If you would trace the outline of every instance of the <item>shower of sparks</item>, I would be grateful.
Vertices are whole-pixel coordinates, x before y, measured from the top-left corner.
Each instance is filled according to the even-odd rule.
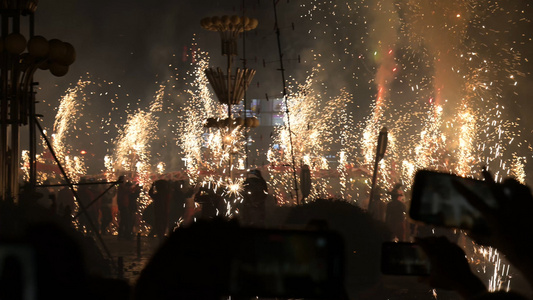
[[[141,187],[141,191],[137,201],[137,213],[141,216],[146,207],[150,204],[151,200],[148,194],[152,181],[150,176],[158,171],[152,167],[152,161],[151,142],[157,137],[158,125],[158,117],[156,113],[161,111],[163,107],[163,102],[165,85],[161,85],[154,98],[150,104],[147,110],[138,109],[132,114],[128,116],[126,123],[123,128],[119,131],[119,135],[115,142],[115,146],[112,158],[108,160],[108,164],[111,168],[107,172],[117,175],[126,175],[127,180],[134,181]],[[140,231],[146,232],[146,224],[141,219]]]
[[[30,152],[27,150],[23,150],[21,154],[21,167],[23,178],[24,181],[29,182],[30,172],[29,168],[30,162]]]
[[[123,129],[120,130],[119,135],[115,143],[115,148],[113,152],[113,160],[115,163],[114,169],[123,174],[127,174],[130,179],[134,179],[142,186],[150,186],[150,176],[152,172],[151,159],[151,141],[157,136],[158,124],[158,119],[156,112],[161,112],[164,93],[164,85],[162,85],[153,100],[149,107],[146,111],[139,109],[129,116]]]
[[[187,92],[190,97],[188,101],[183,107],[183,112],[180,116],[178,127],[178,144],[182,150],[187,172],[192,182],[196,182],[199,180],[201,171],[213,172],[223,165],[228,156],[223,154],[221,142],[223,140],[222,129],[213,129],[211,133],[204,134],[206,130],[204,125],[208,117],[223,119],[226,115],[226,110],[220,105],[216,101],[208,88],[208,81],[205,75],[204,71],[208,68],[209,60],[206,53],[198,52],[194,71],[189,74],[189,78],[193,79]],[[205,159],[207,157],[216,158],[216,161]]]
[[[165,163],[161,162],[159,163],[158,163],[156,167],[158,175],[159,174],[163,174],[165,171]]]
[[[66,174],[70,174],[69,178],[74,182],[79,182],[80,178],[85,174],[86,174],[86,168],[85,163],[81,157],[77,156],[72,156],[72,157],[68,155],[64,157],[63,165],[65,169],[68,173]]]
[[[67,155],[72,149],[69,145],[67,139],[77,121],[82,115],[80,111],[83,104],[88,99],[82,90],[91,82],[79,80],[77,84],[74,88],[69,88],[66,95],[64,95],[60,101],[53,128],[52,145],[54,151],[59,160],[63,165],[66,172],[72,182],[78,182],[81,176],[86,173],[86,169],[85,164],[82,158],[77,156],[71,156]]]
[[[478,272],[483,274],[489,277],[488,284],[488,290],[492,292],[504,289],[508,291],[510,284],[510,264],[505,261],[503,256],[499,252],[498,250],[493,248],[474,245],[474,252],[470,260],[470,262]]]
[[[288,109],[291,114],[292,146],[289,140],[289,134],[288,126],[280,126],[275,129],[272,143],[277,146],[269,151],[268,159],[271,165],[270,172],[270,182],[275,194],[286,196],[282,198],[284,202],[293,199],[292,186],[285,184],[290,181],[290,176],[286,173],[293,171],[286,167],[292,164],[291,152],[294,152],[294,160],[300,165],[308,165],[315,180],[311,191],[310,198],[341,196],[346,193],[346,178],[342,184],[333,190],[327,173],[333,173],[330,164],[326,156],[332,150],[332,146],[340,141],[341,151],[345,156],[348,151],[354,151],[349,147],[353,137],[350,130],[354,120],[346,108],[351,102],[351,95],[344,91],[337,97],[330,99],[323,99],[321,94],[314,91],[314,85],[318,83],[314,77],[316,69],[303,84],[296,84],[289,87],[289,96],[287,100],[288,107],[281,109],[284,111]],[[340,168],[346,168],[347,161],[343,159],[340,163]],[[285,117],[285,123],[287,123],[287,114]],[[322,112],[317,116],[318,111]]]
[[[528,12],[517,5],[484,0],[468,1],[461,0],[443,1],[356,1],[338,2],[314,0],[300,5],[303,11],[302,18],[310,23],[309,33],[313,39],[333,41],[333,47],[319,46],[312,50],[312,58],[319,71],[332,75],[332,68],[343,64],[343,69],[353,65],[353,84],[358,87],[365,85],[364,74],[372,74],[366,85],[373,84],[375,89],[370,115],[354,129],[361,131],[358,147],[360,154],[355,156],[342,156],[343,161],[354,162],[370,168],[374,160],[378,133],[384,125],[389,131],[389,143],[385,157],[380,163],[378,185],[388,190],[395,182],[401,182],[407,190],[417,169],[425,168],[457,173],[462,176],[477,177],[482,165],[489,166],[498,179],[511,175],[525,182],[524,159],[509,151],[510,146],[523,147],[517,121],[510,120],[503,104],[505,94],[511,95],[519,82],[516,75],[525,76],[520,67],[526,60],[517,48],[531,42],[530,34],[525,33],[514,42],[504,38],[520,25],[529,25]],[[493,278],[490,283],[492,289],[502,288],[499,279]],[[291,122],[303,116],[291,108]],[[341,187],[345,184],[343,168],[339,168]],[[508,18],[507,27],[503,26],[500,18]],[[327,139],[316,142],[328,144]],[[330,83],[325,79],[322,85]]]
[[[380,185],[387,189],[395,182],[409,183],[412,179],[413,169],[426,168],[450,171],[466,176],[476,176],[481,165],[489,165],[498,172],[504,166],[509,166],[511,157],[505,151],[507,147],[519,133],[516,122],[507,120],[501,103],[504,90],[517,85],[516,75],[524,75],[518,68],[525,60],[516,49],[499,40],[487,42],[485,37],[500,33],[489,20],[496,11],[501,10],[498,3],[487,1],[433,1],[421,3],[413,1],[364,1],[337,3],[316,0],[299,6],[305,11],[302,18],[310,21],[312,28],[309,32],[314,39],[331,38],[336,46],[329,48],[320,47],[312,50],[313,59],[321,72],[332,72],[325,66],[334,66],[337,62],[354,62],[358,72],[353,73],[354,85],[361,86],[362,73],[373,73],[373,78],[367,83],[374,83],[376,92],[370,115],[357,127],[362,130],[358,146],[361,150],[362,164],[370,166],[374,159],[378,131],[385,125],[396,143],[389,145],[380,173],[386,179],[380,179]],[[523,18],[511,24],[530,23],[522,10]],[[357,157],[351,156],[347,160],[352,163]],[[483,38],[476,39],[476,30]],[[417,117],[420,121],[421,126],[416,124]],[[343,48],[342,53],[334,51]],[[421,100],[427,104],[417,103]]]
[[[188,74],[192,80],[187,91],[189,97],[187,102],[183,107],[178,122],[178,144],[182,150],[188,176],[193,183],[205,182],[209,177],[221,186],[230,186],[221,183],[233,180],[233,174],[243,172],[244,168],[243,160],[246,155],[244,129],[240,126],[233,127],[205,128],[207,118],[227,119],[227,106],[218,102],[208,88],[208,81],[204,72],[210,63],[206,53],[197,50],[194,62],[194,70]],[[234,110],[231,117],[235,117],[238,111]]]
[[[218,183],[223,187],[223,191],[221,195],[226,203],[226,216],[231,217],[239,213],[238,212],[237,205],[243,202],[244,198],[243,197],[244,188],[245,188],[244,178],[241,177],[234,179],[229,178],[224,181]]]
[[[436,154],[443,152],[442,148],[445,142],[445,138],[440,130],[442,123],[442,107],[437,105],[432,105],[431,109],[427,111],[427,118],[424,122],[424,128],[420,131],[418,143],[415,147],[414,153],[415,160],[412,161],[412,166],[415,170],[432,168],[441,169],[448,166],[439,166],[439,163],[442,162]],[[414,176],[414,172],[409,171],[406,175],[409,176]]]
[[[524,157],[519,157],[515,155],[510,168],[510,173],[509,175],[519,181],[520,183],[525,184],[525,180],[526,176],[524,168],[525,168],[526,158]]]
[[[104,164],[105,170],[108,170],[105,173],[105,179],[108,181],[113,181],[117,179],[116,173],[116,169],[114,167],[114,163],[112,155],[106,155],[104,158]]]
[[[208,54],[200,50],[195,50],[191,65],[192,70],[187,72],[186,80],[188,87],[185,92],[186,98],[184,105],[180,106],[175,133],[177,137],[176,142],[181,151],[188,179],[192,185],[199,185],[210,190],[222,199],[226,205],[224,213],[226,217],[232,217],[238,213],[237,205],[243,201],[242,195],[245,170],[246,148],[245,127],[239,126],[205,127],[208,118],[223,120],[228,118],[228,105],[220,104],[208,88],[208,81],[205,75],[205,71],[209,65],[209,59]],[[241,117],[242,107],[234,105],[231,113],[233,119]],[[223,213],[217,210],[217,215]]]
[[[458,162],[455,170],[457,174],[464,177],[474,175],[470,172],[474,173],[478,170],[472,170],[472,166],[475,165],[475,157],[474,157],[476,133],[476,119],[465,103],[462,110],[459,114],[457,120],[458,127],[457,141],[458,139],[457,152],[457,160]]]
[[[238,197],[241,196],[241,192],[245,191],[244,190],[244,185],[243,187],[244,179],[242,178],[236,178],[238,179],[234,181],[230,181],[226,183],[226,189],[228,194]]]
[[[512,120],[504,105],[507,95],[515,94],[524,74],[521,65],[528,61],[518,50],[532,40],[529,32],[513,41],[504,38],[521,25],[529,25],[530,10],[517,9],[517,4],[485,0],[418,1],[408,0],[345,1],[308,0],[297,3],[302,12],[300,21],[307,26],[310,40],[322,41],[301,55],[310,70],[301,84],[295,79],[288,89],[287,106],[281,110],[290,112],[291,132],[284,126],[275,127],[271,147],[266,154],[269,164],[265,173],[271,190],[279,204],[296,204],[293,183],[292,152],[298,174],[302,165],[310,166],[313,185],[308,200],[319,198],[342,198],[363,206],[368,196],[379,131],[385,126],[388,130],[388,147],[384,158],[379,164],[378,186],[386,192],[398,181],[408,191],[416,171],[423,168],[456,173],[468,177],[477,177],[481,166],[488,166],[498,181],[507,176],[512,176],[525,183],[525,165],[527,158],[518,154],[526,143],[521,139],[518,120]],[[223,197],[227,205],[227,216],[237,212],[234,208],[236,203],[242,200],[245,153],[245,129],[239,127],[205,128],[207,118],[227,119],[227,106],[220,104],[209,90],[204,71],[209,67],[208,53],[198,50],[194,43],[193,59],[186,80],[185,102],[171,112],[177,116],[172,121],[175,138],[190,183],[207,187]],[[170,161],[154,162],[157,155],[152,145],[159,132],[165,86],[161,87],[147,110],[138,109],[129,114],[125,124],[109,118],[101,121],[108,127],[114,122],[120,132],[104,161],[106,179],[112,181],[124,173],[141,183],[146,191],[142,193],[141,208],[149,203],[146,194],[154,175],[162,175],[173,165]],[[60,101],[53,136],[54,149],[75,182],[86,172],[83,159],[69,153],[69,139],[86,97],[83,91],[90,83],[81,80]],[[473,246],[476,255],[484,258],[477,263],[484,269],[495,267],[488,286],[493,290],[509,286],[509,266],[502,263],[497,250]],[[237,105],[232,112],[233,118],[239,115]],[[356,120],[355,114],[367,115]],[[109,116],[118,109],[112,106]],[[24,171],[28,158],[24,155]]]

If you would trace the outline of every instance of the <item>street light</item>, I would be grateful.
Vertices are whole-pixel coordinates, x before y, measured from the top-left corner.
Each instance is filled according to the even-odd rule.
[[[47,40],[46,38],[34,34],[34,13],[37,7],[37,0],[5,0],[0,2],[1,27],[0,50],[0,101],[0,166],[0,199],[14,198],[15,203],[18,199],[19,182],[20,140],[19,126],[29,125],[30,153],[30,183],[33,188],[36,184],[36,177],[35,158],[36,154],[35,107],[35,98],[33,87],[36,83],[32,80],[37,69],[48,70],[55,76],[64,76],[68,71],[76,56],[74,47],[70,44],[56,39]],[[21,24],[23,20],[28,21],[28,40],[21,32]]]

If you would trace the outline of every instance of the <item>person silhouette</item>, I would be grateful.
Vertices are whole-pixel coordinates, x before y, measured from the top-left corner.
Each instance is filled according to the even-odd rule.
[[[387,205],[386,211],[385,222],[392,233],[394,238],[402,241],[406,240],[407,223],[406,218],[406,213],[407,209],[404,203],[404,193],[401,189],[401,184],[396,184],[390,193],[392,199]]]
[[[256,226],[264,226],[266,206],[266,200],[268,196],[268,186],[260,171],[256,169],[249,171],[248,177],[244,182],[243,201],[240,214],[242,218],[241,222],[245,225]]]

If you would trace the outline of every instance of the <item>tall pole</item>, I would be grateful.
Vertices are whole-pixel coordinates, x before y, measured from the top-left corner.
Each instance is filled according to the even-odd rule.
[[[297,204],[299,204],[299,193],[297,175],[296,165],[294,151],[291,126],[290,123],[290,114],[288,105],[287,94],[287,90],[286,86],[284,69],[283,60],[283,54],[281,48],[280,34],[280,30],[278,25],[277,8],[277,1],[273,0],[275,21],[276,35],[277,36],[278,52],[280,64],[280,69],[282,79],[283,93],[283,98],[285,105],[285,113],[287,120],[287,129],[289,133],[289,141],[291,148],[291,155],[293,174],[293,181],[296,200]]]
[[[1,80],[1,88],[0,127],[0,186],[0,196],[1,200],[5,200],[6,198],[11,196],[11,191],[9,190],[8,177],[8,150],[7,135],[9,127],[7,111],[8,113],[8,80],[6,80],[8,77],[8,55],[6,51],[2,51],[0,58],[1,60],[1,66],[0,75],[3,80]],[[2,37],[7,36],[9,28],[8,16],[2,13],[1,18],[1,33]]]
[[[232,55],[233,55],[230,50],[226,52],[227,58],[227,97],[228,101],[227,105],[228,109],[228,135],[231,131],[232,118],[231,107],[232,92],[231,85],[231,77],[232,59]],[[232,144],[230,140],[228,144],[229,158],[229,168],[228,170],[230,179],[233,181],[233,169],[232,171],[233,163]],[[227,45],[229,48],[229,43]]]
[[[245,70],[247,69],[246,50],[246,35],[244,31],[242,34],[242,55],[243,69]],[[249,131],[245,129],[244,133],[245,137],[245,166],[247,170],[249,167],[249,158],[248,137]],[[244,117],[246,120],[247,116],[247,88],[244,88],[244,97],[243,101],[244,113]],[[242,0],[242,17],[241,17],[243,20],[246,14],[245,5],[245,0]]]
[[[68,175],[59,160],[49,140],[47,139],[44,131],[38,120],[35,120],[35,124],[36,124],[45,142],[58,166],[67,186],[69,187],[79,208],[81,212],[77,215],[84,214],[90,228],[95,235],[97,239],[101,244],[105,252],[109,259],[113,262],[113,258],[101,235],[100,236],[99,231],[88,212],[87,213],[87,208],[81,201],[78,193]]]
[[[30,92],[29,96],[31,102],[29,106],[29,115],[30,115],[28,124],[29,126],[29,176],[30,186],[34,188],[37,184],[36,156],[37,154],[37,140],[35,118],[36,112],[36,108],[35,93],[33,88],[34,84],[32,81],[30,88]],[[34,36],[34,26],[35,22],[34,18],[34,14],[30,14],[30,26],[29,30],[30,38]]]
[[[378,171],[379,167],[379,163],[384,156],[387,146],[388,137],[387,128],[383,127],[380,132],[379,134],[374,166],[374,170],[372,179],[372,183],[370,193],[369,206],[368,204],[369,209],[373,200],[375,186],[376,184]]]

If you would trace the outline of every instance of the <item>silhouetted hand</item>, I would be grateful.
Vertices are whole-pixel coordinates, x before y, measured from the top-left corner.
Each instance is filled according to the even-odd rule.
[[[530,188],[513,179],[507,179],[501,184],[495,183],[491,175],[488,171],[484,170],[483,175],[489,186],[496,200],[496,207],[490,207],[486,202],[459,182],[454,182],[455,187],[463,194],[472,206],[479,210],[487,222],[489,231],[488,233],[482,233],[471,230],[468,235],[478,243],[494,247],[500,250],[508,259],[513,265],[522,271],[532,286],[533,284],[533,257],[528,246],[533,237],[533,198]]]
[[[463,298],[468,299],[475,297],[487,292],[487,290],[482,281],[472,273],[464,252],[460,247],[455,244],[450,242],[446,237],[441,236],[439,237],[432,236],[425,238],[416,238],[416,241],[427,255],[430,261],[431,268],[429,277],[422,277],[420,281],[426,281],[431,287],[457,291]]]

